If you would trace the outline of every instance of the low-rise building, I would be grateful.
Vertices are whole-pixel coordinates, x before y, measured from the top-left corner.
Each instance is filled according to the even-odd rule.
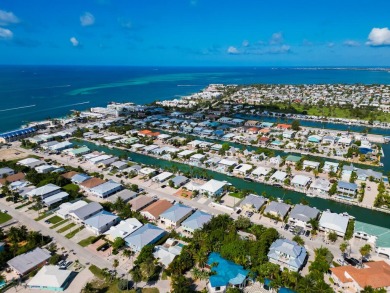
[[[285,218],[291,207],[290,205],[284,203],[272,201],[269,204],[265,209],[263,213],[265,215],[269,214],[282,220]]]
[[[110,180],[104,183],[94,187],[90,189],[90,192],[96,196],[100,198],[105,198],[123,189],[123,186],[120,184]]]
[[[166,235],[167,233],[166,231],[158,227],[151,224],[145,224],[145,225],[138,229],[134,232],[125,238],[126,245],[136,252],[140,252],[144,246],[155,243],[156,242]]]
[[[210,180],[198,188],[200,193],[205,194],[209,196],[217,196],[222,194],[226,185],[226,182],[219,181],[214,179],[212,179]]]
[[[84,205],[75,210],[72,210],[68,212],[68,214],[67,218],[71,219],[77,223],[82,223],[86,220],[102,211],[103,211],[103,207],[100,204],[96,202],[91,202],[86,205]]]
[[[32,279],[27,283],[27,287],[31,289],[36,289],[54,291],[64,291],[69,285],[73,279],[72,275],[72,271],[60,269],[59,266],[51,265],[47,265],[42,267]]]
[[[298,204],[292,208],[291,213],[290,211],[288,222],[292,225],[301,227],[305,229],[309,228],[310,229],[312,228],[310,222],[310,220],[314,219],[315,221],[318,217],[320,212],[318,209],[305,205]]]
[[[333,232],[337,233],[338,236],[344,237],[346,232],[349,220],[349,216],[337,214],[338,213],[333,213],[326,211],[324,211],[321,216],[319,222],[319,229],[328,233]]]
[[[263,196],[261,196],[253,194],[249,194],[241,201],[240,206],[243,210],[255,212],[259,211],[267,201]]]
[[[309,190],[315,192],[322,194],[328,194],[329,191],[331,187],[331,183],[328,179],[324,178],[316,178],[310,186]]]
[[[119,217],[107,211],[103,210],[99,212],[90,217],[89,217],[85,220],[84,221],[86,228],[93,232],[95,235],[99,235],[105,232],[113,226],[119,223],[120,219]]]
[[[179,227],[182,222],[192,214],[193,210],[189,207],[179,203],[174,205],[168,209],[164,212],[160,214],[160,222],[166,226],[167,227]]]
[[[2,168],[0,168],[0,179],[7,177],[16,173],[15,172],[13,169],[6,167]]]
[[[120,221],[118,225],[109,227],[109,230],[104,233],[106,236],[107,240],[114,242],[117,237],[124,239],[125,238],[135,231],[144,225],[135,218],[130,218],[125,220]]]
[[[44,265],[48,261],[51,256],[50,252],[45,249],[37,248],[28,252],[15,257],[8,261],[7,263],[11,269],[17,273],[18,275],[23,276],[36,269]]]
[[[64,219],[68,218],[69,213],[82,207],[88,204],[88,203],[82,200],[78,200],[80,201],[72,202],[74,203],[67,202],[60,205],[58,210],[55,211],[55,213],[59,216]]]
[[[147,196],[141,195],[131,200],[129,203],[131,206],[131,210],[134,211],[140,211],[146,207],[147,206],[151,204],[155,201],[154,198]]]
[[[306,187],[310,184],[311,180],[311,178],[307,176],[299,174],[296,174],[291,181],[291,185],[292,185],[297,188],[302,189],[306,189]]]
[[[307,258],[307,253],[305,248],[299,245],[295,242],[287,239],[278,239],[274,242],[273,242],[267,255],[270,262],[280,265],[282,268],[286,268],[292,271],[298,272],[303,267],[306,262]]]
[[[173,206],[173,204],[166,200],[162,199],[155,202],[154,202],[142,210],[141,213],[144,217],[151,221],[157,222],[159,220],[160,216],[160,215]]]
[[[58,186],[50,183],[48,184],[47,184],[38,188],[34,189],[27,193],[28,196],[32,198],[37,197],[42,198],[40,199],[45,199],[45,198],[60,192],[61,188]]]
[[[343,194],[343,195],[354,196],[356,195],[358,189],[358,185],[357,184],[343,181],[338,181],[337,186],[337,192]]]
[[[209,214],[198,210],[185,220],[183,221],[181,225],[184,231],[188,232],[189,233],[194,233],[195,230],[202,229],[204,225],[210,221],[212,219],[212,215]]]
[[[167,268],[174,259],[176,256],[180,255],[184,245],[176,240],[174,239],[170,238],[168,238],[164,245],[159,245],[154,248],[154,250],[153,254],[154,258],[166,268]]]

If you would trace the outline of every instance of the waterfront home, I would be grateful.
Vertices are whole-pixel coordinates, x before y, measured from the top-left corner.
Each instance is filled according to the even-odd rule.
[[[145,225],[141,227],[132,233],[124,239],[126,243],[127,246],[131,248],[134,252],[140,252],[144,246],[155,243],[167,234],[168,233],[164,230],[158,227],[151,224],[145,224]]]
[[[311,180],[311,178],[305,175],[304,175],[299,174],[295,175],[291,181],[291,185],[297,188],[302,189],[306,189],[309,184],[310,184]]]
[[[246,126],[253,127],[257,126],[259,123],[259,121],[255,120],[247,120],[244,125]]]
[[[152,145],[145,146],[142,150],[143,152],[148,153],[152,152],[154,150],[159,148],[159,146],[154,144],[150,144]]]
[[[114,163],[120,159],[117,157],[111,157],[111,158],[104,160],[98,163],[97,166],[100,167],[104,168],[104,169],[110,166]]]
[[[384,175],[380,172],[374,171],[371,169],[364,169],[356,168],[356,173],[358,181],[359,180],[366,181],[367,179],[375,181],[381,181],[383,176]]]
[[[34,134],[37,130],[36,128],[32,127],[28,128],[23,128],[16,130],[3,133],[0,134],[0,143],[4,143],[16,141],[20,139],[26,138]]]
[[[121,191],[117,192],[111,196],[109,197],[108,201],[112,203],[115,203],[119,198],[125,203],[126,203],[137,196],[137,193],[128,189],[122,189]]]
[[[210,293],[222,293],[226,292],[227,288],[230,287],[242,289],[247,285],[249,271],[245,270],[242,266],[236,264],[221,257],[219,253],[212,252],[209,256],[207,263],[213,273],[209,278],[209,280],[207,284],[207,288]]]
[[[100,185],[105,183],[106,182],[102,179],[94,177],[91,178],[86,180],[79,184],[79,185],[83,191],[90,192],[91,190],[92,189]]]
[[[212,218],[212,215],[209,214],[198,210],[180,224],[182,225],[181,226],[185,232],[193,234],[195,230],[202,229],[205,224],[209,222]]]
[[[88,203],[82,200],[80,200],[72,203],[68,202],[61,204],[57,210],[56,209],[55,214],[59,216],[64,219],[68,218],[69,213],[70,213],[74,210],[76,210],[88,204]]]
[[[235,160],[223,159],[218,162],[218,169],[225,172],[231,167],[233,167],[237,165],[239,163]]]
[[[291,207],[290,205],[280,202],[271,201],[267,206],[264,211],[263,213],[266,217],[267,214],[269,214],[279,219],[282,220],[285,218]]]
[[[328,193],[331,187],[331,183],[328,179],[324,178],[316,178],[310,186],[309,190],[312,191],[317,192],[324,195]]]
[[[30,251],[17,256],[13,258],[7,262],[8,266],[17,274],[20,276],[25,276],[30,272],[42,266],[49,260],[51,256],[50,252],[45,249],[38,248]]]
[[[115,226],[111,226],[108,231],[104,233],[107,240],[114,242],[117,237],[118,239],[118,237],[123,239],[144,225],[135,218],[128,218],[130,219],[123,220],[119,222],[120,223]]]
[[[221,195],[224,191],[224,187],[226,186],[226,182],[220,181],[213,179],[210,180],[199,187],[199,191],[202,195],[203,194],[207,195],[211,197],[213,196],[217,196]]]
[[[81,223],[88,219],[89,218],[97,214],[102,211],[103,211],[103,208],[99,203],[95,202],[91,202],[86,205],[83,205],[77,209],[68,211],[67,218],[71,219],[77,223]]]
[[[335,173],[337,172],[339,167],[339,163],[335,162],[325,161],[323,168],[323,172],[327,173],[331,172],[335,172]]]
[[[307,260],[308,255],[304,247],[299,245],[295,242],[287,239],[278,239],[274,241],[270,247],[269,252],[267,255],[270,262],[279,265],[281,269],[286,268],[289,270],[297,272],[302,269]]]
[[[184,246],[184,244],[174,239],[170,238],[168,238],[164,245],[159,245],[154,247],[154,250],[153,255],[156,260],[166,268],[170,265],[170,263],[174,260],[176,256],[180,255],[181,252]]]
[[[293,139],[295,136],[296,132],[291,130],[285,130],[282,135],[283,135],[283,138],[288,139]]]
[[[144,144],[136,143],[132,145],[131,148],[132,151],[138,151],[144,148],[145,146]]]
[[[145,167],[141,169],[138,172],[139,175],[142,176],[150,177],[156,174],[157,172],[158,171],[154,169],[149,167]]]
[[[185,177],[187,176],[177,175],[179,176],[176,176],[170,180],[175,188],[178,188],[184,185],[189,182],[189,178]]]
[[[255,127],[250,127],[252,128],[248,128],[246,131],[250,134],[257,134],[259,130],[259,128]]]
[[[341,146],[348,147],[346,146],[350,146],[353,141],[352,139],[346,136],[342,136],[342,137],[338,139],[337,144]]]
[[[314,219],[315,221],[318,217],[320,212],[318,209],[305,205],[299,204],[295,206],[294,206],[291,211],[289,215],[288,222],[292,225],[301,227],[305,229],[310,229],[312,228],[310,222],[310,220]]]
[[[289,124],[278,124],[277,123],[276,128],[282,130],[287,130],[291,129],[292,126]]]
[[[253,194],[248,194],[240,203],[240,208],[244,210],[245,211],[258,212],[264,205],[267,201],[263,196],[261,196]]]
[[[207,157],[206,156],[202,154],[196,154],[192,155],[189,159],[190,163],[196,165],[200,165],[202,161],[203,160]]]
[[[54,184],[50,183],[48,184],[47,184],[38,188],[36,188],[27,193],[27,196],[31,198],[38,197],[41,199],[43,199],[52,195],[59,193],[61,189],[60,187]]]
[[[233,169],[233,174],[244,176],[246,176],[253,168],[253,166],[249,164],[246,164],[242,163],[238,165]]]
[[[192,150],[185,150],[180,152],[176,155],[180,158],[185,158],[189,157],[196,152]]]
[[[133,165],[129,167],[123,170],[122,169],[122,173],[123,173],[127,172],[128,174],[133,173],[137,175],[138,173],[142,168],[142,166],[138,165]]]
[[[346,232],[349,220],[349,216],[335,213],[327,212],[329,211],[324,211],[321,216],[319,222],[319,227],[320,231],[323,231],[327,233],[331,232],[335,232],[338,236],[344,237]]]
[[[266,176],[268,174],[273,170],[270,168],[260,166],[258,167],[250,173],[253,175],[253,176],[258,178],[262,176]]]
[[[296,165],[301,159],[301,157],[300,156],[292,155],[288,155],[285,161],[286,165]]]
[[[343,194],[343,195],[354,196],[356,195],[358,189],[358,185],[357,184],[343,181],[338,181],[337,186],[337,192]]]
[[[0,179],[7,177],[16,173],[15,172],[13,169],[6,167],[2,168],[0,168]]]
[[[344,165],[342,171],[342,176],[345,177],[349,178],[355,170],[355,166],[354,168],[353,164],[349,164],[351,165]]]
[[[90,149],[88,147],[84,146],[81,146],[83,147],[70,149],[67,152],[67,154],[71,155],[69,156],[76,157],[81,156],[90,152]]]
[[[105,198],[123,189],[123,186],[120,184],[111,180],[104,183],[94,187],[90,189],[90,192],[94,195],[100,198]]]
[[[118,170],[123,170],[127,168],[128,167],[128,163],[124,161],[116,161],[111,164],[111,168]]]
[[[283,163],[283,159],[278,155],[278,156],[270,158],[270,161],[269,159],[270,164],[277,166],[279,166]]]
[[[73,271],[69,270],[60,269],[59,266],[53,265],[46,265],[41,268],[32,278],[32,279],[28,281],[27,286],[30,289],[36,289],[54,291],[64,291],[69,285],[73,279]]]
[[[161,214],[173,206],[173,204],[166,200],[162,199],[157,201],[156,201],[151,204],[145,208],[141,211],[141,215],[143,216],[150,221],[152,221],[157,222],[159,219]]]
[[[95,165],[98,165],[99,163],[111,158],[113,157],[111,155],[107,155],[103,154],[105,155],[101,155],[93,157],[89,159],[89,162]]]
[[[287,178],[288,174],[286,172],[282,171],[278,171],[280,170],[277,171],[272,175],[270,179],[275,182],[279,183],[283,183],[286,178]]]
[[[318,170],[320,165],[320,162],[312,161],[308,160],[304,160],[303,163],[303,168],[304,170],[309,169],[314,170]]]
[[[189,207],[179,203],[172,206],[168,209],[167,210],[160,214],[160,222],[166,226],[167,227],[174,227],[176,228],[180,226],[181,222],[182,222],[192,214],[193,210]]]
[[[358,293],[363,291],[366,287],[370,287],[374,290],[381,289],[381,288],[388,292],[390,291],[390,266],[387,262],[382,260],[380,261],[366,262],[362,268],[350,266],[341,266],[330,268],[332,278],[335,282],[343,291],[354,292]]]
[[[173,173],[169,172],[163,172],[159,174],[154,177],[151,178],[151,179],[153,182],[162,183],[164,182],[173,176]]]
[[[76,184],[80,184],[85,181],[91,178],[89,175],[81,173],[78,173],[76,174],[70,178],[71,182]]]
[[[324,136],[322,139],[322,143],[325,144],[333,144],[335,142],[336,138],[333,136],[331,136],[327,135],[329,136]]]
[[[107,211],[103,210],[84,220],[85,227],[96,235],[99,235],[105,232],[113,226],[120,222],[120,218],[117,216]]]
[[[155,201],[154,198],[147,196],[141,195],[131,200],[129,203],[131,206],[131,210],[134,211],[139,211],[143,209],[147,206],[151,204]]]
[[[307,140],[308,142],[315,143],[320,143],[322,141],[322,137],[318,135],[310,135]]]
[[[270,140],[270,138],[265,136],[263,136],[259,138],[259,144],[264,146],[268,144]]]

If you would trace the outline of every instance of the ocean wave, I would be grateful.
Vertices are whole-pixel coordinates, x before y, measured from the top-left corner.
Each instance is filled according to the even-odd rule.
[[[27,108],[35,107],[37,105],[26,105],[28,106],[23,106],[11,108],[5,109],[0,110],[0,112],[3,112],[17,110]]]

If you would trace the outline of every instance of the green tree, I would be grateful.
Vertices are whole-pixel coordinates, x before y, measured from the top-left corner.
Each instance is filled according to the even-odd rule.
[[[365,257],[366,257],[371,253],[372,249],[371,245],[370,244],[366,244],[362,246],[359,250],[359,251],[361,255],[361,260]]]
[[[292,130],[297,131],[301,130],[300,129],[300,124],[299,120],[293,120],[291,124],[291,126]]]
[[[336,232],[330,232],[328,235],[328,239],[333,242],[335,242],[338,238],[338,236]]]
[[[295,235],[292,240],[299,244],[299,245],[303,246],[305,242],[304,241],[299,235]]]
[[[341,243],[339,247],[339,248],[342,253],[343,258],[345,256],[345,252],[346,252],[349,245],[347,241],[346,243],[345,241]]]

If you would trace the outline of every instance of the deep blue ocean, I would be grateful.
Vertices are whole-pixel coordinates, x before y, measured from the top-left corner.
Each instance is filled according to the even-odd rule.
[[[271,83],[278,84],[314,84],[337,83],[390,84],[390,73],[386,71],[349,70],[337,70],[329,68],[325,70],[320,70],[297,68],[283,68],[247,67],[243,68],[231,67],[196,68],[184,67],[103,67],[59,66],[0,66],[0,132],[14,129],[19,127],[27,122],[40,120],[50,117],[60,117],[69,114],[71,110],[83,110],[95,106],[104,106],[111,101],[123,102],[128,101],[142,104],[151,102],[155,100],[170,99],[196,92],[211,83],[238,84]]]

